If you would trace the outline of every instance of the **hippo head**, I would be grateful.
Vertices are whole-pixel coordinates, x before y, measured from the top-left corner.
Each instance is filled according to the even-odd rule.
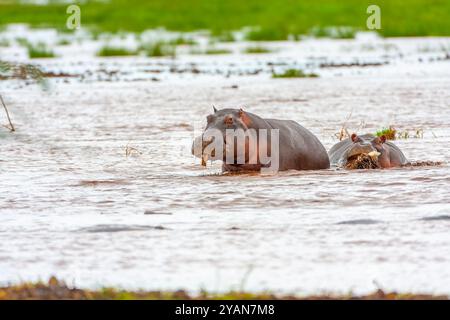
[[[192,153],[198,157],[205,157],[214,160],[224,160],[225,162],[227,149],[226,140],[227,142],[226,136],[227,130],[230,129],[235,131],[240,129],[246,132],[251,121],[248,115],[241,109],[226,109],[218,110],[213,106],[213,113],[206,117],[207,123],[203,134],[195,139],[192,146]],[[233,154],[237,155],[237,151]]]
[[[389,151],[385,144],[387,138],[383,135],[379,137],[367,136],[359,136],[354,133],[351,136],[352,145],[348,149],[345,156],[346,164],[354,160],[363,155],[370,156],[376,166],[384,168],[390,166],[389,155]]]

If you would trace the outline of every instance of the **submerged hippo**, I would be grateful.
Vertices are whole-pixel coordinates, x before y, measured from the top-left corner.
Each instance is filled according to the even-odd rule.
[[[313,170],[329,168],[330,164],[326,150],[319,140],[309,131],[294,121],[290,120],[264,119],[252,113],[239,109],[226,109],[218,110],[214,108],[214,113],[207,116],[207,125],[204,132],[193,141],[192,152],[197,157],[223,161],[222,171],[259,171],[263,172],[269,168],[273,171],[294,169],[295,170]],[[240,152],[237,132],[243,133],[245,137],[241,145],[242,152]],[[215,148],[211,147],[214,141]],[[219,146],[223,146],[221,151]]]
[[[366,134],[359,136],[354,133],[351,137],[340,142],[334,145],[328,152],[331,164],[335,166],[340,166],[350,168],[385,168],[398,167],[407,164],[408,162],[401,150],[394,144],[386,139],[384,135],[377,137],[371,134]],[[368,161],[367,166],[357,167],[359,165],[353,166],[353,162],[357,160]]]

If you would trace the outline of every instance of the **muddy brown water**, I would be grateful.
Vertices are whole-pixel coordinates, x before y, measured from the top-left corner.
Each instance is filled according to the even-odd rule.
[[[391,67],[366,73],[329,76],[312,79],[272,79],[266,76],[173,76],[162,81],[96,81],[88,82],[52,80],[52,89],[47,93],[34,86],[24,86],[15,81],[3,81],[1,89],[17,127],[17,132],[0,131],[0,283],[45,279],[53,275],[82,287],[119,286],[124,288],[209,290],[216,291],[235,289],[312,293],[325,292],[368,292],[379,286],[387,290],[441,293],[450,293],[450,209],[449,205],[450,169],[448,165],[450,137],[450,72],[448,61],[411,73],[403,68],[398,74]],[[190,145],[195,132],[213,105],[217,107],[241,107],[262,116],[296,120],[316,134],[328,150],[337,140],[335,136],[350,115],[347,125],[350,131],[371,132],[391,124],[401,131],[423,129],[423,137],[395,141],[409,159],[417,161],[443,161],[442,165],[380,170],[329,170],[305,172],[289,171],[270,176],[247,175],[220,175],[220,163],[209,164],[205,169],[190,154]]]

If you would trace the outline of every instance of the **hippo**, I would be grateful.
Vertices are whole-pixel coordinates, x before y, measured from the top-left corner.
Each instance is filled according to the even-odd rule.
[[[408,162],[401,150],[394,144],[386,139],[384,135],[378,137],[371,134],[358,135],[354,132],[351,137],[337,143],[328,152],[331,164],[335,166],[350,168],[355,168],[355,167],[350,164],[357,159],[369,160],[369,165],[363,168],[386,168],[399,167],[407,164]],[[361,168],[361,167],[356,166],[356,168]]]
[[[222,172],[263,171],[268,168],[273,168],[276,161],[275,171],[291,170],[311,170],[326,169],[330,167],[328,155],[325,148],[315,135],[293,120],[264,119],[257,115],[243,110],[230,108],[218,110],[213,106],[213,114],[207,115],[207,124],[203,133],[195,139],[192,145],[192,154],[201,159],[205,155],[213,160],[223,160]],[[240,131],[247,135],[242,150],[245,150],[240,159],[237,147],[236,138],[228,140],[228,132],[236,132]],[[207,150],[213,142],[223,144],[223,151],[216,152],[216,148]],[[254,137],[255,148],[251,148],[249,133],[260,132]],[[219,132],[213,137],[209,137],[212,131]],[[267,151],[267,157],[264,156],[264,151]]]

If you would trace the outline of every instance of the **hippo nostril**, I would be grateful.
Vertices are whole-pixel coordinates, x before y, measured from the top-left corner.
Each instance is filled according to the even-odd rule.
[[[224,123],[227,125],[232,125],[233,123],[233,118],[229,116],[228,116],[224,118]]]
[[[203,140],[203,142],[208,144],[214,141],[212,140],[215,138],[211,137],[204,137]]]

